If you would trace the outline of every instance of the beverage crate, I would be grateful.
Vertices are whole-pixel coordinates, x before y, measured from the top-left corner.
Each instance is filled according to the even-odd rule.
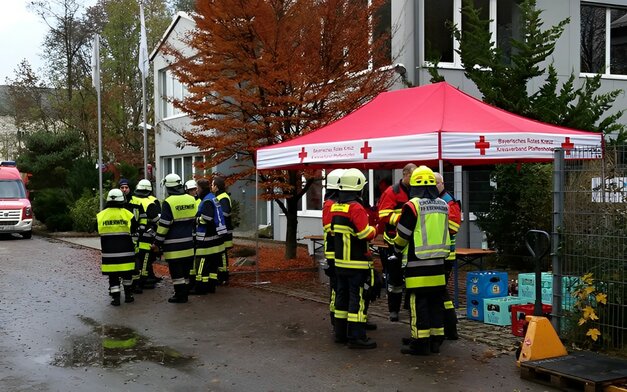
[[[507,272],[497,271],[476,271],[467,273],[466,283],[467,295],[482,298],[490,298],[507,296],[508,290],[508,277]]]
[[[562,276],[562,306],[564,310],[571,310],[574,302],[572,295],[576,288],[581,282],[579,277],[573,276]],[[518,289],[519,297],[527,298],[531,302],[535,302],[535,273],[522,273],[518,275]],[[542,303],[548,304],[552,304],[553,286],[553,274],[548,272],[542,272],[542,283],[541,287]]]
[[[518,276],[518,293],[519,297],[526,298],[532,302],[535,300],[535,287],[536,277],[535,273],[520,273]],[[542,290],[543,297],[542,301],[549,303],[551,302],[552,279],[553,277],[552,273],[546,272],[542,272],[541,278],[542,282],[541,290]],[[548,296],[544,294],[548,292]]]
[[[512,305],[526,304],[528,303],[528,299],[515,296],[506,296],[508,297],[485,298],[483,302],[484,306],[484,323],[489,324],[507,326],[511,325],[512,321],[511,312]]]
[[[523,337],[524,335],[524,326],[526,322],[526,316],[533,315],[534,308],[534,304],[526,304],[522,305],[513,305],[511,308],[511,326],[512,334],[516,336]],[[542,312],[544,317],[549,317],[552,310],[552,306],[547,304],[542,304]]]
[[[484,298],[479,297],[474,295],[467,294],[467,308],[466,306],[467,319],[479,321],[484,322]]]

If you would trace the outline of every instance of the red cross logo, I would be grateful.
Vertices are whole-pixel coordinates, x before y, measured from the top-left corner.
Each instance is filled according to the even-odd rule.
[[[301,152],[299,152],[298,156],[300,159],[300,163],[303,163],[304,159],[307,157],[308,153],[306,152],[304,147],[303,146]]]
[[[372,147],[368,146],[368,141],[366,141],[365,140],[364,145],[360,150],[361,153],[364,154],[364,159],[368,159],[368,154],[372,152]]]
[[[480,155],[485,155],[485,150],[490,148],[490,143],[485,141],[485,137],[484,136],[480,136],[478,142],[475,142],[475,148],[480,149]]]
[[[561,144],[561,147],[565,149],[566,153],[566,155],[570,155],[570,149],[571,151],[574,147],[574,143],[571,143],[570,141],[570,137],[566,137],[565,140],[565,142]]]

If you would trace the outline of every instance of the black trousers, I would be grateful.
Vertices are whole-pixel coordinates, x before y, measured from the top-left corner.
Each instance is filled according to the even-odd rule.
[[[337,288],[335,302],[335,315],[336,319],[346,319],[348,322],[347,339],[363,339],[367,336],[365,326],[367,319],[368,302],[366,299],[365,284],[370,284],[372,273],[370,269],[356,269],[336,267],[337,283]]]

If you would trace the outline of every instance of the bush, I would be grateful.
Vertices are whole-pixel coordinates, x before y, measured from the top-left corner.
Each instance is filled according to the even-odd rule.
[[[99,200],[98,195],[94,195],[89,192],[85,192],[81,198],[77,200],[74,206],[70,207],[70,215],[72,222],[73,229],[76,231],[93,233],[97,231],[97,224],[96,215],[99,211]]]
[[[65,231],[72,229],[72,221],[69,215],[69,210],[68,203],[71,198],[69,192],[64,189],[56,188],[49,188],[38,191],[32,203],[35,216],[46,225],[47,229],[51,231]]]

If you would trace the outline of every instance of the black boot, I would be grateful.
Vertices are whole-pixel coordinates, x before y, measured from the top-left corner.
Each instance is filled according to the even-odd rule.
[[[402,296],[402,292],[400,293],[388,292],[387,295],[388,308],[390,321],[395,322],[399,320],[399,313],[401,308]]]
[[[200,281],[196,281],[194,285],[193,286],[189,285],[187,286],[188,292],[191,295],[205,295],[209,292],[208,291],[207,287],[208,283],[204,283]]]
[[[419,339],[411,339],[410,344],[401,348],[401,353],[406,354],[414,355],[425,356],[430,354],[430,343],[429,338],[421,338]]]
[[[133,285],[124,285],[125,301],[123,302],[127,303],[131,303],[134,302],[134,297],[133,295],[134,289]]]
[[[352,349],[373,349],[377,347],[377,345],[375,341],[365,336],[358,339],[350,339],[348,343],[348,347]]]
[[[352,349],[373,349],[377,347],[376,342],[366,336],[366,323],[362,322],[348,322],[348,335],[349,339],[348,343],[348,347]]]
[[[433,353],[439,353],[440,351],[440,347],[442,344],[444,340],[444,336],[431,336],[429,341],[430,347],[430,352]]]
[[[217,282],[216,280],[210,279],[207,285],[207,293],[212,294],[213,294],[216,292],[216,288]]]
[[[173,296],[168,299],[169,304],[170,303],[184,303],[188,302],[187,289],[187,285],[185,284],[176,284],[178,285],[174,285],[174,290],[175,292]]]
[[[157,281],[156,280],[156,279],[148,277],[143,281],[142,286],[143,289],[155,289]]]
[[[365,329],[368,330],[376,330],[377,328],[377,324],[367,321],[365,324]]]
[[[118,290],[118,292],[110,293],[110,295],[112,298],[111,305],[116,306],[120,306],[121,302],[120,301],[121,294]]]
[[[348,342],[347,333],[347,319],[345,319],[335,318],[334,325],[335,338],[335,342],[340,344],[344,344]]]
[[[458,340],[459,336],[457,330],[457,316],[454,308],[450,309],[444,309],[444,336],[449,340]]]

